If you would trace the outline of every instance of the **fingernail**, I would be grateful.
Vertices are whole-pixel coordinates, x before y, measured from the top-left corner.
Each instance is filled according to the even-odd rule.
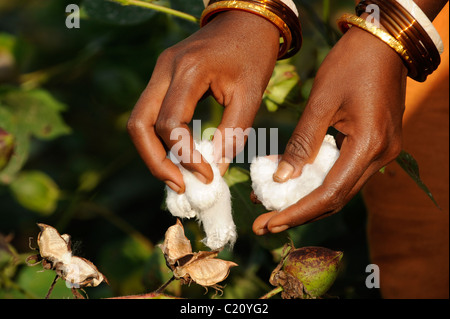
[[[261,228],[256,230],[255,229],[255,234],[260,236],[263,235],[264,235],[269,232],[268,231],[266,228]]]
[[[278,233],[283,231],[289,228],[289,226],[287,225],[284,225],[280,226],[276,226],[271,228],[270,231],[273,233]]]
[[[201,174],[197,172],[193,172],[194,176],[201,182],[205,184],[207,184],[207,180],[206,177]]]
[[[285,161],[281,161],[278,166],[277,171],[274,173],[273,178],[274,181],[280,183],[287,181],[292,175],[294,171],[294,167],[292,165]]]
[[[179,194],[181,190],[181,187],[174,183],[174,182],[167,180],[168,181],[164,181],[168,187],[172,189],[174,191]]]

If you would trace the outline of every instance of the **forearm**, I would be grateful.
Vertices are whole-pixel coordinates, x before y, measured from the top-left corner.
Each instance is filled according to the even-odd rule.
[[[434,19],[439,13],[443,8],[448,1],[449,0],[414,0],[414,1],[421,9],[427,16],[430,20],[434,20]],[[360,0],[355,0],[355,4],[359,4]]]
[[[428,17],[430,20],[434,20],[434,19],[439,13],[441,11],[448,1],[449,0],[415,0],[414,2],[417,4]]]

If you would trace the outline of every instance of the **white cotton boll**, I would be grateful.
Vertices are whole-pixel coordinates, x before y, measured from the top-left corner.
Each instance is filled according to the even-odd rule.
[[[205,184],[199,181],[194,175],[179,164],[177,164],[182,174],[186,188],[184,194],[178,194],[166,186],[167,193],[166,202],[167,207],[173,216],[183,218],[190,218],[197,217],[205,232],[206,236],[203,241],[205,245],[214,250],[223,248],[227,244],[232,247],[237,237],[236,228],[232,218],[231,197],[229,189],[214,161],[214,150],[212,141],[203,141],[199,142],[195,142],[195,149],[199,151],[205,160],[210,163],[215,177],[211,183]]]
[[[185,194],[178,194],[166,185],[167,198],[166,196],[166,204],[168,209],[173,216],[181,218],[192,218],[196,216],[197,212],[191,208],[191,206]]]
[[[305,165],[300,176],[282,183],[273,182],[273,175],[276,171],[278,163],[273,161],[266,157],[257,157],[252,163],[250,169],[250,174],[252,181],[252,187],[256,196],[268,210],[275,210],[280,211],[292,205],[321,185],[329,171],[339,156],[339,152],[334,139],[331,135],[326,135],[321,147],[313,163]]]
[[[209,208],[201,211],[198,218],[200,219],[206,234],[206,238],[202,242],[207,246],[213,250],[219,249],[223,247],[226,242],[231,248],[235,242],[237,237],[236,228],[232,218],[231,209],[231,198],[228,186],[222,178],[220,180],[221,190],[221,194],[215,204]]]
[[[222,194],[223,190],[220,184],[222,178],[219,171],[217,167],[213,168],[214,177],[213,181],[209,184],[205,184],[200,181],[190,172],[183,168],[181,169],[186,187],[185,194],[187,198],[193,209],[199,211],[207,209],[214,205]]]

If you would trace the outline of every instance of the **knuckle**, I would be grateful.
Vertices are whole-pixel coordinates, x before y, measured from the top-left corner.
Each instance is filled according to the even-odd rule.
[[[158,119],[155,124],[155,130],[158,135],[164,138],[165,137],[170,137],[172,131],[178,127],[180,126],[180,122],[172,118],[158,118]]]
[[[202,64],[202,60],[197,53],[188,51],[176,56],[174,61],[175,63],[175,73],[181,74],[185,77],[189,78],[194,76],[200,72]]]
[[[312,144],[311,140],[307,135],[303,134],[296,133],[294,132],[286,146],[285,153],[292,158],[297,161],[301,161],[307,159],[310,155],[312,151]]]
[[[173,61],[177,55],[177,51],[179,51],[174,47],[170,47],[166,49],[158,56],[157,63],[160,64],[164,64],[169,63]]]
[[[402,141],[401,134],[397,134],[390,126],[386,126],[372,131],[373,133],[367,139],[367,147],[369,152],[372,153],[374,158],[384,159],[389,162],[397,157],[400,152],[402,148]]]
[[[146,127],[145,122],[135,117],[130,117],[127,122],[126,127],[128,134],[132,137],[139,135],[142,135],[145,131]]]

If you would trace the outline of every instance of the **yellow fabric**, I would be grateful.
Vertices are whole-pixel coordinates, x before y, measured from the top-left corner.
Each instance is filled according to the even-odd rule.
[[[422,179],[434,196],[442,209],[437,208],[427,196],[395,162],[387,166],[384,174],[378,173],[370,179],[362,191],[368,210],[368,236],[371,261],[379,266],[381,293],[384,298],[449,298],[449,49],[449,3],[445,7],[433,23],[441,36],[445,47],[440,67],[422,84],[408,79],[406,98],[406,108],[403,124],[403,149],[412,155],[418,162]]]

